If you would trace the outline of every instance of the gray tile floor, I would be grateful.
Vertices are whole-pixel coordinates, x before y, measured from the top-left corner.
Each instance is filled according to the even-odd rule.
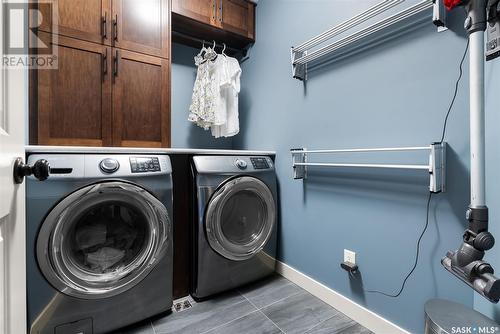
[[[212,299],[195,304],[192,308],[178,313],[173,313],[161,318],[156,318],[116,332],[122,334],[251,334],[272,334],[276,333],[295,334],[305,333],[310,334],[370,334],[371,332],[343,314],[279,275],[265,280],[232,292],[226,293]]]

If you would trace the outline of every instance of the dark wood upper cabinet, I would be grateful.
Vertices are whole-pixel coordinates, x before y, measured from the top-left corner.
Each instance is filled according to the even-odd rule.
[[[170,72],[168,60],[128,51],[115,49],[113,57],[114,58],[113,73],[114,77],[113,90],[113,146],[142,147],[170,147],[170,114],[169,110],[170,102]]]
[[[254,4],[244,0],[218,0],[219,5],[218,16],[219,22],[222,29],[247,37],[254,40],[255,9],[255,5]]]
[[[220,42],[224,42],[233,47],[245,49],[244,48],[255,41],[255,4],[247,0],[172,0],[172,30],[177,33],[177,42],[184,43],[183,37],[179,38],[179,35],[186,35],[208,41],[213,39]]]
[[[38,144],[45,145],[67,145],[108,146],[112,145],[111,112],[111,80],[110,76],[111,60],[111,48],[106,46],[59,36],[58,41],[58,69],[52,70],[39,70],[37,74],[37,96],[38,100],[37,113]],[[50,34],[39,33],[40,39],[46,42],[50,41]]]
[[[58,49],[58,68],[53,70],[34,70],[30,72],[30,140],[31,144],[54,145],[104,146],[170,147],[170,0],[51,0],[55,6],[38,6],[44,18],[56,17],[58,25],[53,29],[50,21],[43,22],[38,32],[40,39],[46,43],[52,42],[51,36],[57,34],[55,45]],[[56,10],[53,14],[43,11]]]
[[[112,0],[112,30],[114,45],[115,47],[164,58],[169,58],[170,35],[169,30],[170,25],[169,20],[169,0]]]
[[[43,16],[43,20],[39,29],[45,32],[54,32],[52,26],[52,14],[45,12],[51,8],[56,8],[54,15],[57,22],[57,34],[69,37],[102,44],[110,45],[111,41],[110,35],[111,19],[111,0],[52,0],[54,6],[40,6],[40,10]]]
[[[216,0],[172,0],[172,12],[194,19],[194,20],[208,24],[216,24],[216,15],[217,11]]]

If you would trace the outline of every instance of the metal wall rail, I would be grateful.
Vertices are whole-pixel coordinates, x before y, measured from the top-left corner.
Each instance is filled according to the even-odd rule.
[[[442,6],[441,1],[423,0],[411,6],[377,22],[367,27],[353,33],[319,49],[309,52],[310,49],[342,33],[379,14],[384,12],[405,0],[385,0],[362,13],[296,47],[292,47],[291,52],[292,73],[293,77],[302,80],[307,80],[307,68],[308,64],[313,62],[328,55],[333,55],[336,51],[342,50],[345,54],[347,47],[356,43],[356,49],[360,48],[363,41],[371,42],[369,37],[378,32],[383,31],[419,14],[424,13],[428,11],[429,16],[420,17],[416,23],[421,23],[424,19],[431,18],[435,14],[436,8],[429,10],[437,6]]]
[[[295,179],[303,179],[307,178],[307,169],[310,167],[333,167],[356,168],[380,168],[414,170],[427,170],[430,176],[429,190],[432,192],[445,192],[446,149],[446,143],[434,143],[429,146],[419,147],[374,148],[362,149],[348,149],[326,150],[309,150],[302,148],[291,150],[292,158],[292,165]],[[412,151],[429,151],[429,159],[427,164],[380,164],[358,163],[332,163],[308,162],[308,155],[315,154],[359,153],[374,152],[409,152]]]

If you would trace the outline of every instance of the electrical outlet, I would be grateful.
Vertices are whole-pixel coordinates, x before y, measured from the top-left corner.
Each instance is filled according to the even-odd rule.
[[[356,264],[356,253],[352,251],[345,249],[344,250],[344,262],[349,262],[353,264]]]

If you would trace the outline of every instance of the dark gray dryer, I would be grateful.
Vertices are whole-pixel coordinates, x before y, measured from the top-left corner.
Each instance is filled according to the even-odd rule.
[[[258,156],[194,156],[193,167],[196,197],[195,202],[196,214],[193,220],[193,238],[191,295],[195,298],[200,299],[231,289],[267,276],[275,271],[277,228],[277,215],[278,209],[275,171],[273,162],[270,157]]]
[[[171,309],[172,303],[172,189],[171,166],[169,157],[164,155],[80,154],[44,154],[31,154],[27,159],[30,164],[40,159],[45,159],[51,164],[51,175],[46,181],[40,182],[31,177],[27,181],[27,276],[29,333],[54,334],[91,334],[106,333]]]

